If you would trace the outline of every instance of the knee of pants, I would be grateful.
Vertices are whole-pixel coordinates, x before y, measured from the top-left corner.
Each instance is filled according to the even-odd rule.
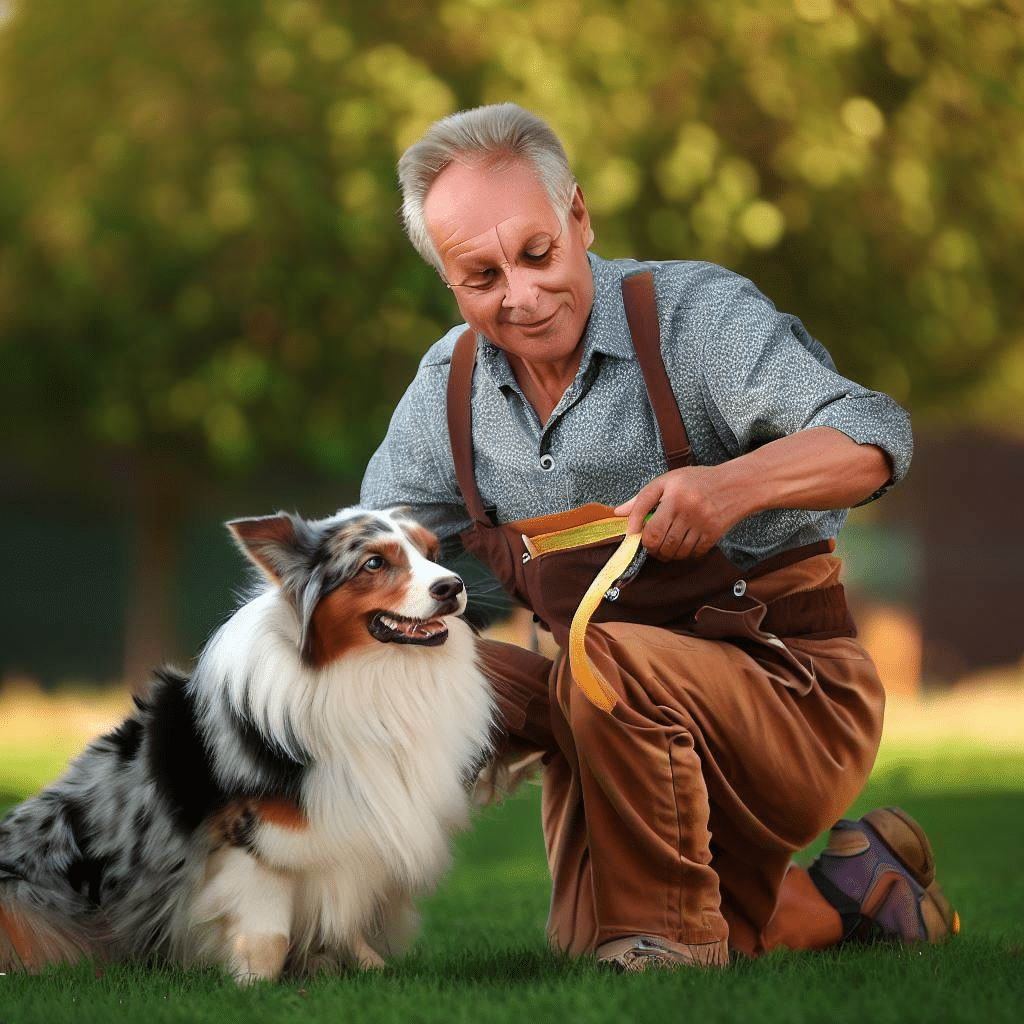
[[[788,847],[794,850],[801,850],[812,844],[820,834],[830,828],[842,814],[844,808],[825,794],[819,793],[813,796],[795,794],[771,815],[762,810],[763,823]]]

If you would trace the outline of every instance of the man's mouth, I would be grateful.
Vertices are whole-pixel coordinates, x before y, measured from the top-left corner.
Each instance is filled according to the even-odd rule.
[[[532,330],[541,329],[549,325],[555,316],[555,312],[545,317],[531,322],[515,321],[511,324],[519,329]]]
[[[448,637],[448,630],[442,618],[420,619],[403,616],[390,612],[378,611],[372,617],[368,626],[368,632],[380,642],[433,646],[442,645]]]

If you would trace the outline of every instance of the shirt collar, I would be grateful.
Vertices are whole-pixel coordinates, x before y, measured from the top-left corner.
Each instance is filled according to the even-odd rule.
[[[588,349],[621,359],[635,359],[622,293],[623,274],[620,261],[614,262],[605,260],[591,253],[587,253],[594,278],[594,305],[584,333],[584,359]]]
[[[583,334],[583,351],[577,381],[586,373],[595,353],[623,359],[635,359],[621,289],[624,276],[615,264],[588,252],[588,257],[594,280],[594,303]],[[477,334],[479,359],[498,387],[518,387],[505,353],[483,335]]]

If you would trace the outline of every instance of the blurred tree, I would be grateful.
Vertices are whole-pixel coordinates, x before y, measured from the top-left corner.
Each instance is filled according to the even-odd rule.
[[[1024,367],[1019,275],[1012,254],[1024,232],[1024,18],[1019,0],[388,0],[374,4],[324,0],[6,0],[0,24],[0,353],[5,371],[0,400],[0,448],[62,471],[114,452],[135,494],[144,539],[135,607],[160,621],[161,566],[193,483],[296,459],[334,481],[357,479],[423,349],[452,321],[455,307],[400,234],[393,163],[430,120],[458,107],[512,98],[547,118],[564,139],[590,202],[602,255],[714,259],[754,278],[779,306],[801,315],[849,375],[889,391],[918,413],[997,421],[1019,430]],[[152,657],[144,642],[130,670]]]
[[[205,476],[246,472],[276,460],[300,460],[333,481],[356,480],[425,344],[450,320],[446,297],[411,254],[398,226],[394,167],[399,139],[453,107],[453,95],[420,61],[380,39],[374,7],[352,3],[335,12],[305,3],[55,0],[47,4],[15,3],[0,40],[0,347],[5,370],[0,415],[0,445],[61,474],[93,471],[95,454],[111,453],[136,512],[138,553],[127,640],[127,672],[136,680],[170,648],[167,576],[189,491]]]

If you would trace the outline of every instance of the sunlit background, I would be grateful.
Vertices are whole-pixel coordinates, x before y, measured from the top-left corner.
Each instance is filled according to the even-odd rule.
[[[3,587],[0,594],[0,731],[9,749],[33,731],[93,730],[158,661],[187,661],[229,608],[244,571],[220,523],[227,518],[288,508],[319,515],[355,500],[361,473],[422,353],[456,318],[455,306],[399,230],[395,159],[429,122],[460,107],[513,99],[547,119],[565,142],[593,215],[599,255],[715,260],[752,278],[782,309],[799,315],[848,376],[892,394],[912,411],[919,451],[907,483],[879,504],[855,512],[843,543],[862,630],[893,695],[893,722],[933,721],[982,742],[1020,744],[1024,456],[1024,321],[1020,255],[1024,226],[1024,9],[1014,0],[264,0],[0,0],[0,484]]]

